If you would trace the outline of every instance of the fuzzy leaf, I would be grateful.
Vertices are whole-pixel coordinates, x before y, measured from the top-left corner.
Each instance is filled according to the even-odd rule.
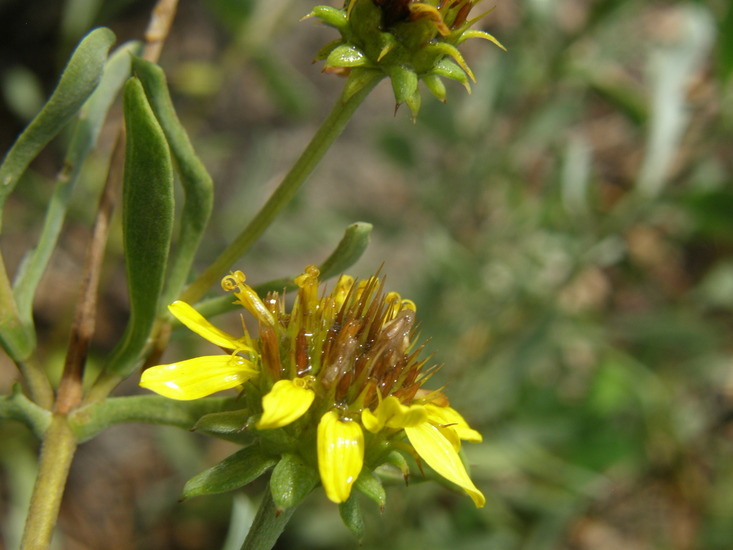
[[[81,42],[74,52],[65,69],[55,90],[40,112],[22,133],[8,152],[0,168],[0,209],[30,163],[46,145],[81,107],[100,81],[109,49],[116,39],[114,33],[106,28],[99,28],[90,32]],[[2,222],[2,210],[0,210],[0,226]]]
[[[164,278],[173,223],[173,176],[170,155],[165,136],[148,103],[141,82],[136,78],[130,78],[124,87],[124,107],[127,142],[123,186],[123,234],[130,303],[130,318],[123,340],[115,351],[108,367],[111,372],[124,376],[136,368],[140,354],[145,345],[156,317]]]
[[[197,496],[230,491],[237,489],[255,480],[276,464],[276,459],[262,453],[259,447],[249,446],[236,452],[214,466],[196,475],[185,484],[182,497],[186,499]]]
[[[318,472],[313,468],[304,463],[300,457],[290,454],[285,454],[275,467],[270,480],[270,489],[277,509],[283,511],[298,505],[313,489],[319,481]]]
[[[193,427],[192,431],[203,433],[229,441],[242,444],[250,443],[253,439],[251,430],[246,429],[250,415],[250,411],[246,409],[239,409],[237,410],[216,412],[208,414],[200,418]]]
[[[353,495],[347,500],[339,505],[339,510],[341,518],[345,526],[360,540],[363,538],[365,528],[363,516],[360,506],[355,495]]]
[[[175,255],[171,263],[170,277],[163,302],[168,303],[176,298],[188,276],[193,260],[211,213],[213,202],[213,180],[196,154],[185,130],[176,115],[167,86],[164,71],[154,63],[135,57],[133,61],[133,70],[140,79],[149,102],[164,132],[176,164],[185,195],[185,201],[181,216],[181,226]]]

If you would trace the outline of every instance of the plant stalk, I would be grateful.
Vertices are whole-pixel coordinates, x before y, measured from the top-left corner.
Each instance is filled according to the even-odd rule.
[[[358,107],[382,78],[382,74],[377,74],[346,101],[340,98],[301,155],[275,191],[257,214],[236,238],[202,274],[184,290],[179,299],[194,304],[222,277],[230,270],[232,266],[256,241],[269,226],[279,213],[291,200],[344,128]]]
[[[32,495],[28,514],[21,544],[21,550],[47,550],[50,544],[52,535],[57,519],[61,502],[73,457],[77,446],[76,439],[69,425],[66,416],[55,414],[49,427],[44,434],[38,472]]]

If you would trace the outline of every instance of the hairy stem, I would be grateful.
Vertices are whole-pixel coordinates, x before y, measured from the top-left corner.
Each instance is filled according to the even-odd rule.
[[[44,434],[38,473],[31,498],[30,509],[21,544],[21,550],[44,550],[48,548],[57,518],[61,501],[72,460],[77,446],[75,437],[70,428],[64,416],[55,414],[49,427]]]

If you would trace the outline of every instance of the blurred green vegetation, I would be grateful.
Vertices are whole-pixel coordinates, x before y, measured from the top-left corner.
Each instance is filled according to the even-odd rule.
[[[324,258],[349,223],[365,220],[375,225],[372,247],[356,269],[364,277],[384,262],[389,285],[417,302],[421,332],[442,369],[436,378],[454,404],[485,437],[484,443],[464,447],[475,481],[489,499],[486,507],[477,511],[466,497],[419,481],[389,490],[386,510],[369,513],[367,536],[360,546],[341,524],[335,507],[319,495],[299,510],[277,548],[434,550],[647,549],[729,549],[733,543],[733,375],[730,345],[733,319],[733,6],[728,0],[690,1],[580,0],[499,0],[483,23],[508,49],[507,54],[474,40],[465,45],[478,79],[469,97],[458,85],[450,87],[447,106],[427,99],[415,125],[403,107],[395,116],[386,82],[367,102],[299,197],[239,266],[255,282],[291,274]],[[343,84],[309,63],[320,45],[335,37],[328,29],[297,20],[316,3],[288,0],[210,0],[183,4],[161,62],[171,81],[179,114],[216,181],[217,207],[198,266],[217,254],[264,199],[313,132]],[[233,448],[170,429],[119,427],[83,447],[71,479],[60,525],[69,530],[62,548],[219,548],[225,541],[229,516],[235,532],[251,519],[256,492],[175,503],[184,480],[229,453]],[[2,43],[2,145],[9,143],[53,83],[61,54],[93,25],[109,25],[122,40],[142,34],[152,2],[69,0],[28,5],[0,1],[0,20],[25,22],[28,37],[42,40],[33,57],[19,54],[27,39],[15,32]],[[49,345],[65,346],[63,322],[75,297],[74,266],[82,257],[93,197],[101,179],[101,164],[89,163],[55,268],[56,280],[36,308]],[[21,249],[25,233],[33,231],[60,159],[52,149],[37,161],[25,189],[7,212],[3,251]],[[17,426],[1,426],[0,460],[6,469],[2,522],[10,536],[25,491],[16,458],[29,451],[27,434]],[[96,352],[108,352],[125,318],[118,244],[111,252]],[[176,356],[195,343],[182,334],[174,342]],[[43,5],[63,23],[49,24]],[[2,387],[15,376],[4,367]]]

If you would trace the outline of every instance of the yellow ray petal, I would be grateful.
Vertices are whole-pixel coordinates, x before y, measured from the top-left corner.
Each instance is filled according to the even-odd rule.
[[[155,366],[143,371],[140,386],[151,390],[166,397],[179,400],[190,400],[200,398],[219,391],[235,387],[242,384],[259,373],[251,362],[241,356],[217,355],[215,356],[204,356],[171,364]]]
[[[183,324],[192,331],[218,346],[229,349],[246,349],[241,340],[214,326],[186,302],[180,301],[176,301],[168,306],[169,311]]]
[[[263,410],[262,416],[256,425],[257,429],[270,429],[285,426],[300,418],[309,408],[315,397],[315,392],[307,388],[304,383],[290,380],[280,380],[274,384],[270,392],[262,398]]]
[[[429,418],[423,405],[403,405],[395,396],[389,396],[379,403],[374,412],[368,409],[362,410],[362,422],[365,428],[372,433],[376,433],[386,426],[387,428],[400,429],[409,426],[414,426],[426,422]]]
[[[328,498],[335,503],[341,503],[346,501],[350,494],[352,486],[362,469],[364,454],[364,436],[360,425],[354,421],[342,421],[334,411],[329,411],[322,417],[318,427],[317,438],[318,463],[321,480]]]
[[[468,475],[462,461],[449,440],[441,433],[439,429],[428,422],[416,426],[404,428],[407,436],[412,446],[423,460],[434,470],[443,477],[461,487],[469,496],[477,507],[483,507],[485,503],[485,497],[475,486]]]
[[[430,404],[425,405],[428,415],[428,420],[433,424],[445,428],[449,428],[454,431],[459,439],[474,442],[482,442],[482,436],[479,432],[471,428],[462,416],[453,408],[447,406],[443,407]]]

